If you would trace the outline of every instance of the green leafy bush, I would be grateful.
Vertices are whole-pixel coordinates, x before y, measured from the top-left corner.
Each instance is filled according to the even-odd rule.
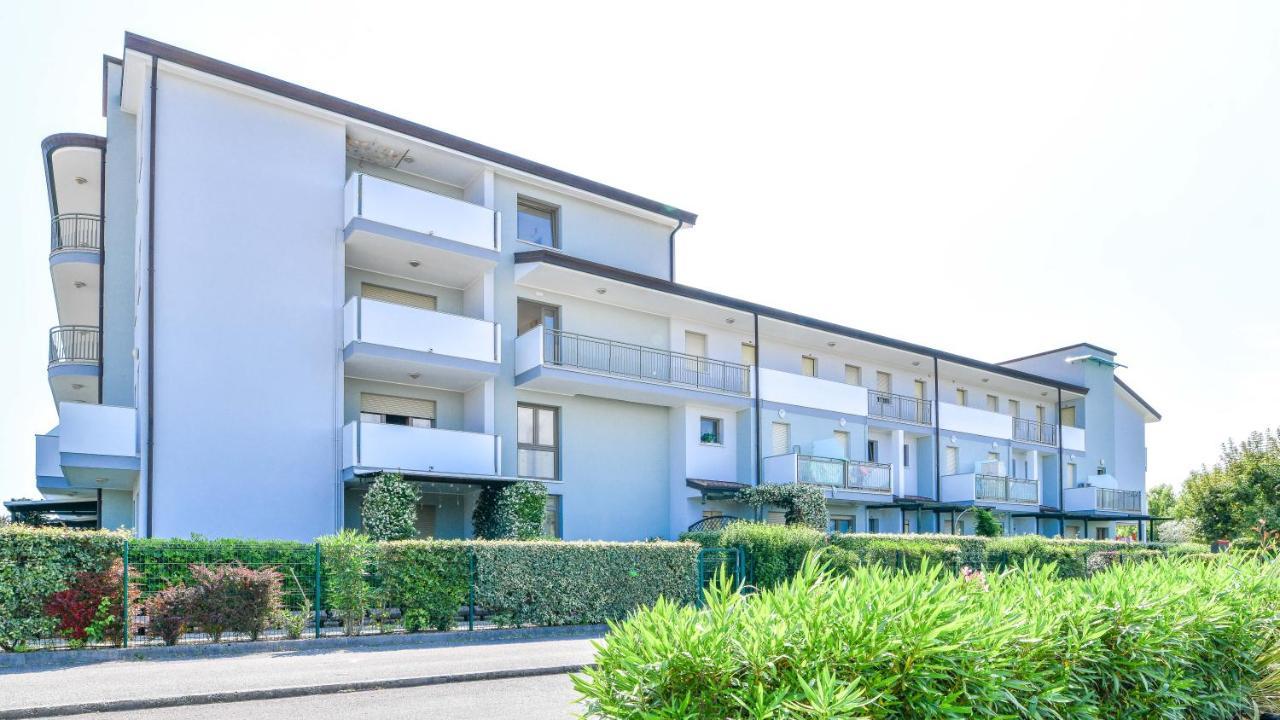
[[[546,487],[541,482],[523,481],[506,485],[487,485],[482,489],[472,516],[474,532],[477,538],[496,540],[503,539],[531,540],[541,536],[547,497]]]
[[[987,508],[978,508],[974,513],[976,521],[975,533],[979,536],[986,537],[998,537],[1002,535],[1002,529],[999,523],[995,519],[994,515]]]
[[[756,523],[734,523],[719,533],[719,542],[726,547],[739,547],[745,551],[748,568],[748,578],[751,584],[760,587],[769,587],[784,581],[796,572],[808,554],[823,547],[826,541],[825,534],[806,527]]]
[[[310,543],[269,540],[210,539],[197,536],[184,539],[136,539],[130,541],[130,577],[147,595],[172,586],[192,583],[191,567],[196,564],[210,567],[234,563],[251,568],[273,567],[285,575],[291,570],[299,581],[285,586],[283,600],[287,608],[298,610],[309,607],[315,591],[315,545]]]
[[[959,546],[955,545],[905,540],[874,540],[867,545],[866,553],[863,559],[864,563],[913,572],[928,566],[938,566],[956,571],[961,567],[962,552]]]
[[[846,575],[824,574],[812,559],[790,580],[751,596],[724,584],[712,588],[701,610],[663,600],[615,626],[597,651],[596,665],[574,679],[590,716],[613,718],[962,718],[1236,718],[1248,708],[1251,689],[1263,672],[1258,658],[1275,632],[1280,591],[1278,565],[1241,561],[1206,564],[1167,560],[1122,565],[1084,580],[1063,580],[1033,560],[1006,572],[964,577],[934,565],[906,575],[878,565],[860,566]]]
[[[1089,574],[1097,573],[1122,563],[1130,563],[1145,562],[1161,558],[1164,554],[1155,550],[1134,550],[1129,552],[1117,551],[1102,551],[1091,554],[1087,561],[1087,567]]]
[[[469,549],[463,541],[446,541],[425,540],[382,543],[378,545],[378,566],[387,603],[400,608],[405,629],[410,632],[429,629],[448,630],[454,625],[460,606],[465,602],[470,584]]]
[[[158,591],[144,601],[144,611],[148,618],[148,634],[161,638],[166,645],[174,646],[189,628],[191,611],[193,604],[194,590],[182,584]]]
[[[226,630],[246,633],[253,641],[278,616],[281,608],[281,575],[272,568],[252,569],[237,565],[228,565],[211,568],[194,564],[191,569],[192,582],[186,604],[188,622],[209,634],[214,642],[219,642]]]
[[[635,609],[663,597],[679,603],[693,603],[697,596],[696,560],[698,547],[692,543],[653,542],[637,543],[603,542],[554,542],[476,541],[466,543],[476,556],[476,603],[490,612],[490,619],[505,625],[555,625],[601,623],[624,618]]]
[[[319,540],[322,550],[323,564],[324,604],[335,611],[343,622],[344,632],[349,635],[356,635],[360,633],[367,612],[373,600],[373,590],[365,578],[375,558],[375,544],[364,535],[351,530],[344,530],[334,535],[324,537]]]
[[[370,538],[376,541],[403,540],[417,537],[417,505],[420,495],[417,486],[405,480],[400,473],[381,473],[374,480],[365,495],[361,507],[363,527]]]
[[[831,534],[828,539],[831,545],[853,553],[862,562],[866,562],[872,543],[902,543],[914,546],[921,545],[930,545],[945,548],[956,548],[958,552],[956,563],[976,568],[985,567],[989,539],[976,536],[933,534],[887,535],[860,533]]]
[[[736,493],[737,501],[757,509],[762,509],[772,506],[784,509],[786,525],[807,527],[821,532],[826,530],[830,522],[826,499],[821,489],[812,485],[794,483],[792,484],[762,485],[743,488]]]
[[[7,651],[16,651],[32,640],[54,635],[57,621],[44,613],[45,602],[51,595],[67,588],[79,572],[104,572],[120,554],[128,534],[121,532],[85,531],[8,524],[0,526],[0,647]]]

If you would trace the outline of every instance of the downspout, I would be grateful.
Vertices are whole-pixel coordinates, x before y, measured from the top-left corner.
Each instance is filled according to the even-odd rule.
[[[671,232],[669,236],[669,280],[674,283],[674,239],[676,234],[683,226],[683,220],[678,220],[678,224]]]
[[[152,54],[151,63],[149,160],[148,209],[147,282],[148,286],[147,319],[147,433],[146,441],[147,461],[146,488],[146,537],[153,537],[154,441],[154,363],[154,294],[155,286],[154,277],[156,170],[156,145],[158,58]]]
[[[760,363],[761,353],[759,329],[759,314],[753,314],[754,367],[752,367],[754,403],[755,409],[754,428],[756,450],[755,467],[755,485],[760,486],[762,482],[762,465],[763,455],[761,426],[762,422],[762,404],[759,385],[760,381]]]
[[[1058,427],[1057,438],[1059,465],[1059,497],[1058,510],[1060,514],[1059,525],[1060,537],[1065,538],[1065,485],[1062,425],[1061,421],[1062,399],[1062,391],[1060,387],[1056,389],[1057,395],[1057,423]]]
[[[941,469],[940,456],[940,374],[938,358],[934,356],[933,360],[934,370],[933,377],[934,393],[933,414],[935,457],[933,492],[933,500],[938,501],[940,497],[940,475]]]
[[[98,323],[99,335],[99,368],[98,405],[102,405],[104,393],[105,361],[106,357],[105,348],[105,328],[104,324],[105,310],[105,279],[106,249],[106,222],[107,218],[105,200],[105,194],[106,176],[105,169],[107,150],[105,141],[101,150],[100,177],[99,235],[99,304]]]

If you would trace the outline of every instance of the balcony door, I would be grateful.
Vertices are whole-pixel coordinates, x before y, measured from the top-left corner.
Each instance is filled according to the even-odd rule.
[[[521,335],[539,326],[544,327],[544,357],[547,362],[558,364],[562,362],[565,348],[562,340],[556,333],[560,328],[560,311],[558,307],[518,298],[517,307],[517,335]]]

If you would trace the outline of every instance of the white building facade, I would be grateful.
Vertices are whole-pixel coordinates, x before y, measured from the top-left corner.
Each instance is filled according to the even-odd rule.
[[[360,523],[360,501],[373,475],[394,470],[421,484],[420,533],[438,537],[468,537],[475,500],[484,485],[536,479],[548,486],[547,531],[569,539],[672,538],[689,527],[752,514],[732,499],[736,489],[762,483],[810,483],[827,494],[835,530],[863,532],[974,532],[973,508],[992,509],[1010,533],[1106,537],[1146,519],[1144,425],[1160,415],[1115,376],[1115,353],[1085,343],[996,365],[676,284],[673,242],[697,221],[694,214],[363,107],[142,37],[127,34],[123,58],[104,60],[105,137],[55,134],[44,143],[54,237],[50,261],[60,325],[51,331],[49,379],[61,422],[36,440],[38,488],[52,501],[96,502],[96,525],[133,528],[139,535],[309,539]]]

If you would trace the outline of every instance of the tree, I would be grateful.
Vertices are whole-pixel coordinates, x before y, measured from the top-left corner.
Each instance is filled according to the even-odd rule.
[[[1161,484],[1152,488],[1148,493],[1148,508],[1150,516],[1158,518],[1171,518],[1178,500],[1172,487],[1167,484]],[[1153,529],[1151,540],[1156,541],[1161,540],[1159,525]]]
[[[366,493],[361,508],[363,526],[370,539],[376,541],[409,539],[417,536],[417,507],[419,492],[415,485],[407,481],[398,473],[384,473],[377,476]]]
[[[487,485],[482,489],[472,516],[475,537],[486,539],[515,539],[524,540],[535,539],[541,536],[548,494],[545,485],[538,482],[523,481],[505,485]]]
[[[975,531],[976,535],[986,537],[998,537],[1002,535],[1002,529],[992,513],[987,508],[977,508],[974,513],[976,521],[976,527]]]
[[[1266,520],[1266,527],[1280,527],[1280,436],[1271,430],[1253,433],[1245,440],[1238,443],[1230,440],[1223,445],[1220,460],[1215,466],[1192,472],[1184,484],[1176,509],[1178,518],[1196,521],[1199,527],[1199,538],[1203,540],[1231,539],[1250,535],[1260,520]]]
[[[775,506],[785,510],[785,524],[803,526],[826,532],[830,521],[825,497],[821,489],[811,485],[795,484],[750,486],[738,491],[735,497],[738,501],[758,509],[767,506]]]

